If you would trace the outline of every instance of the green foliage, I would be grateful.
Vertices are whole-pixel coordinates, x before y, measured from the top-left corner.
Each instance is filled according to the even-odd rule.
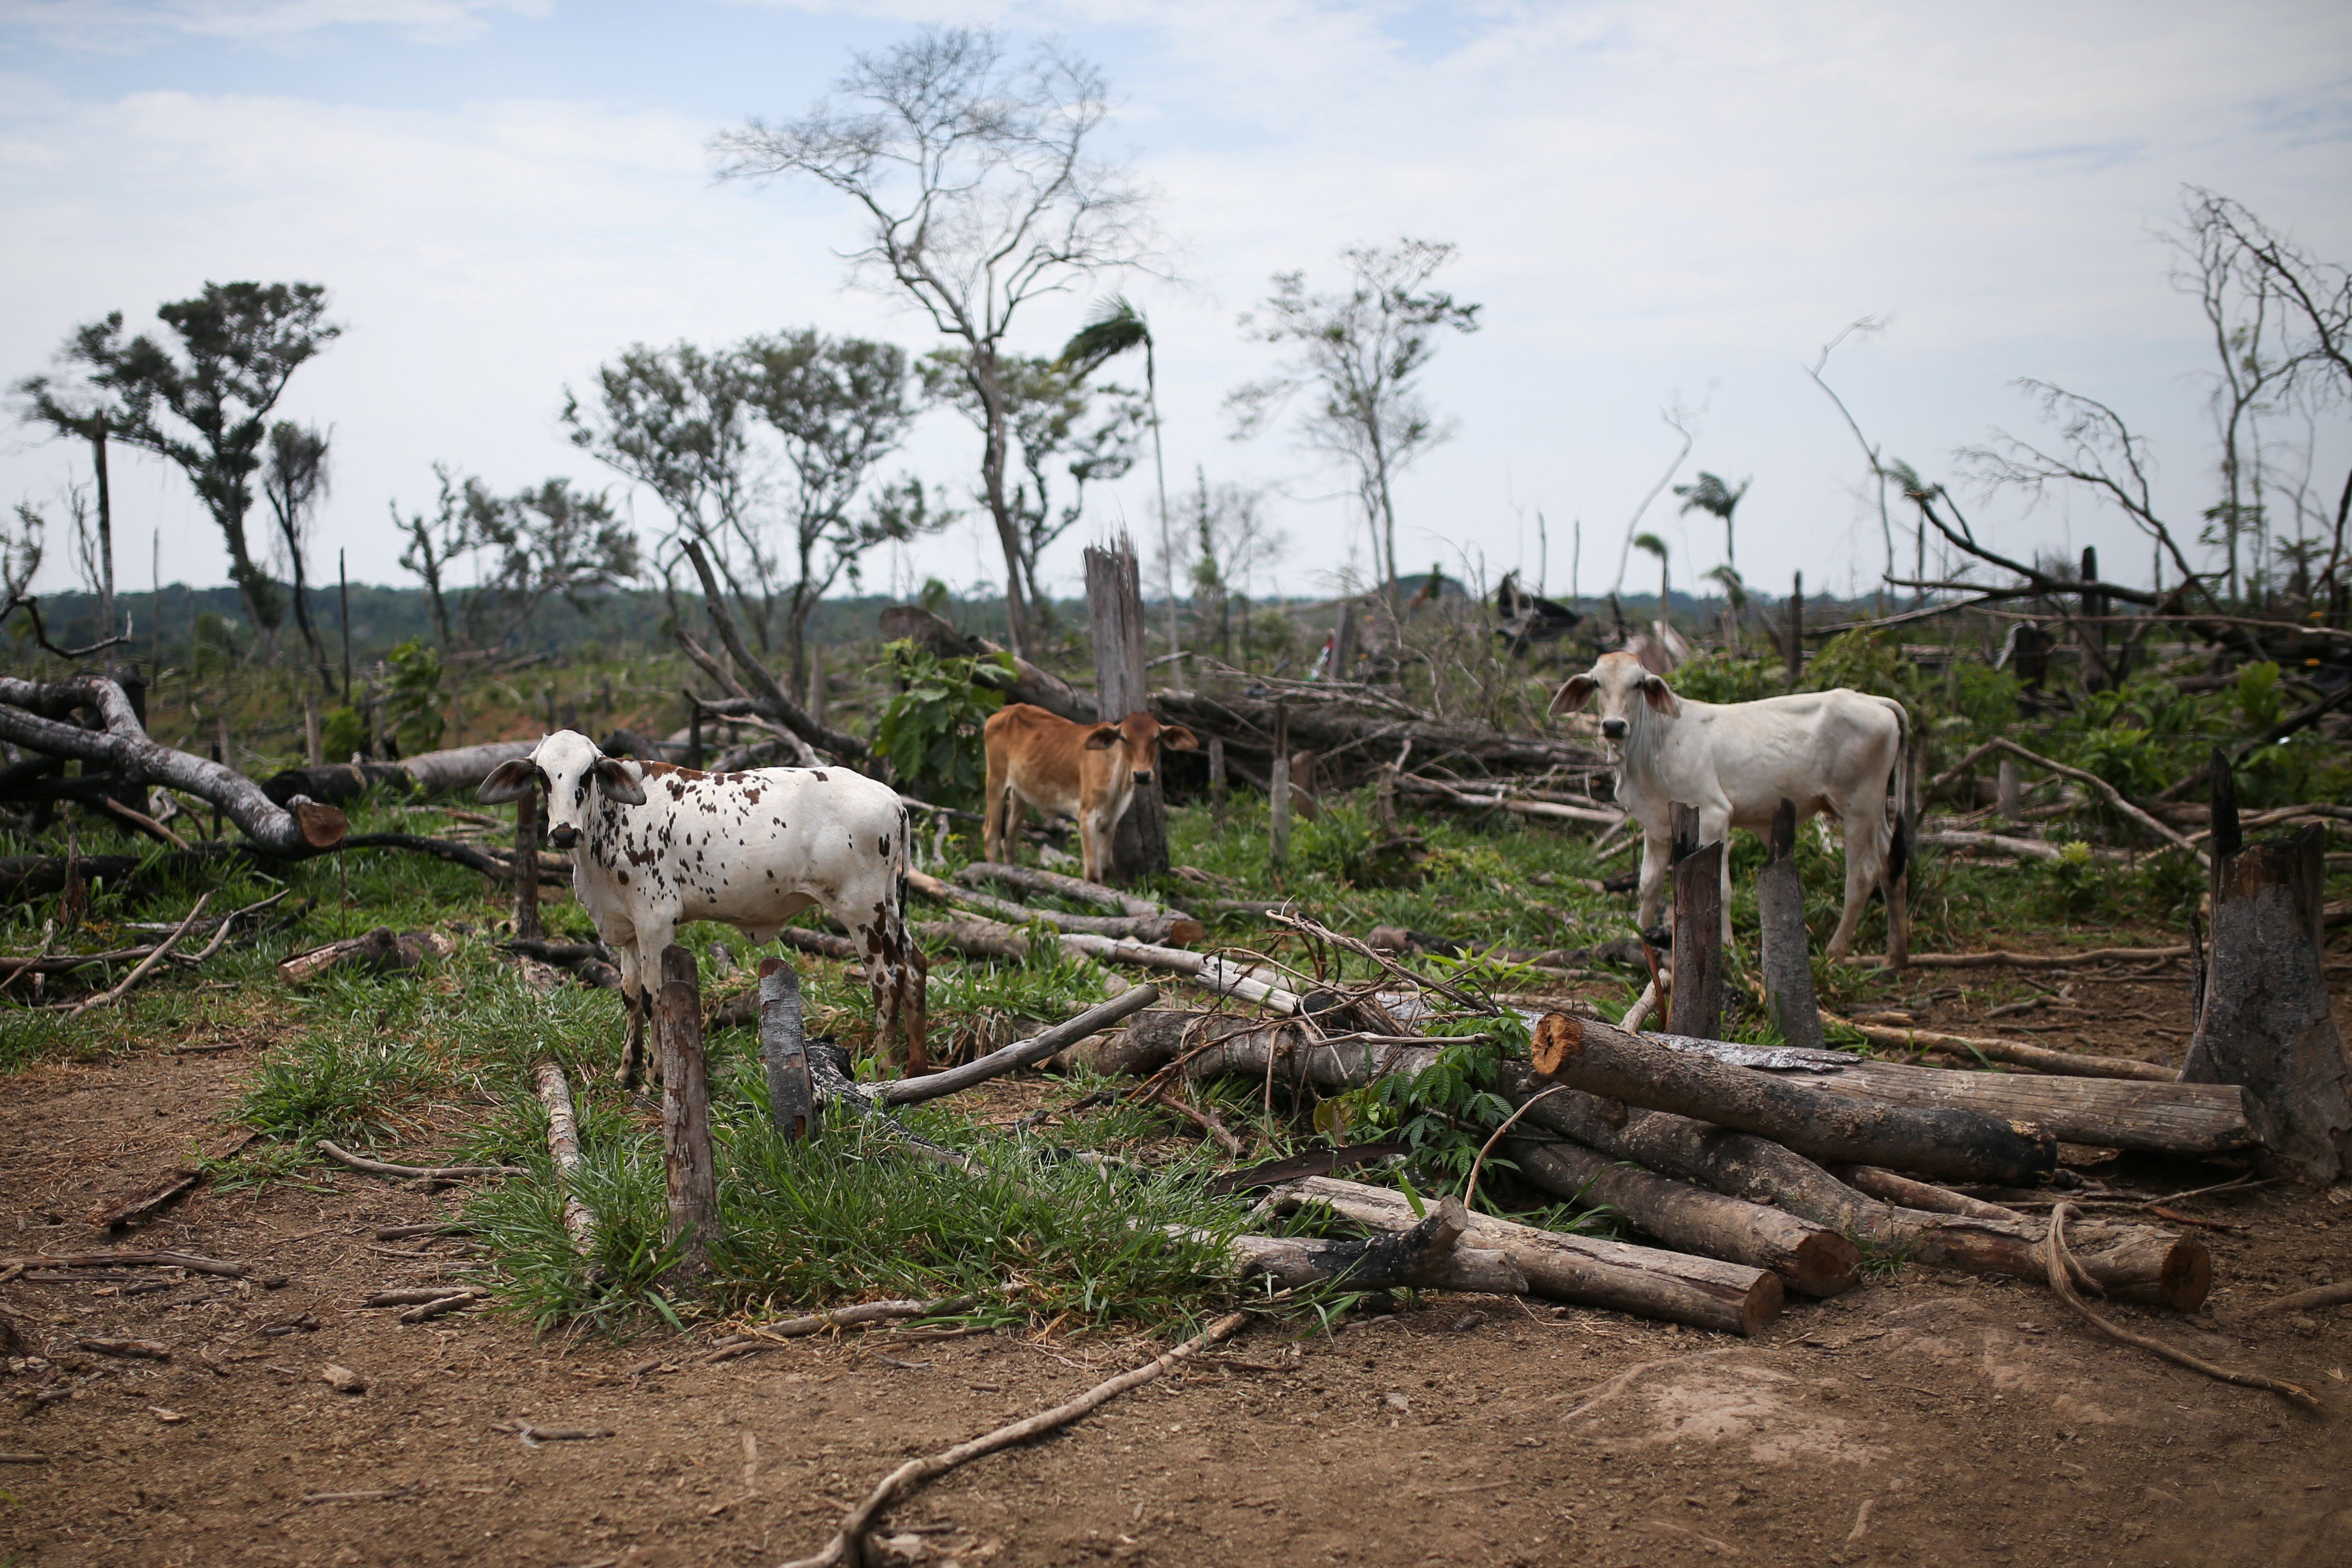
[[[1780,660],[1759,657],[1743,657],[1712,648],[1685,662],[1674,672],[1670,685],[1678,695],[1706,703],[1733,703],[1752,701],[1781,692],[1784,665]]]
[[[2247,729],[2264,732],[2278,722],[2283,714],[2285,694],[2280,687],[2281,668],[2274,661],[2243,665],[2237,674],[2233,695],[2242,723]]]
[[[388,722],[404,754],[414,755],[437,746],[444,729],[444,666],[438,649],[414,639],[392,649],[387,657],[392,677],[386,702]]]
[[[324,757],[331,762],[344,760],[356,752],[368,749],[369,738],[364,719],[357,710],[348,706],[340,706],[329,711],[322,719],[321,747]]]
[[[1844,687],[1869,694],[1910,701],[1916,686],[1916,668],[1903,656],[1897,639],[1885,632],[1859,628],[1834,636],[1806,666],[1802,685],[1811,691]]]
[[[887,644],[884,670],[899,689],[883,706],[876,724],[876,748],[889,761],[898,784],[940,802],[968,805],[976,801],[986,773],[982,728],[990,716],[1002,706],[1015,669],[1009,654],[940,659],[906,638]]]
[[[1353,1139],[1396,1138],[1409,1147],[1408,1169],[1426,1186],[1444,1192],[1461,1188],[1486,1137],[1481,1128],[1493,1126],[1510,1114],[1513,1106],[1494,1090],[1501,1053],[1496,1043],[1481,1038],[1445,1047],[1427,1068],[1410,1077],[1396,1073],[1340,1097],[1331,1121]],[[1486,1162],[1494,1171],[1517,1168],[1496,1155]]]
[[[1953,666],[1951,700],[1958,712],[1973,725],[1989,729],[2007,728],[2018,722],[2021,684],[2011,671],[1979,663],[1963,662]]]
[[[2075,840],[2061,846],[2061,857],[2045,864],[2045,874],[2051,894],[2050,902],[2060,915],[2073,918],[2089,915],[2100,903],[2105,891],[2105,877],[2090,844]]]

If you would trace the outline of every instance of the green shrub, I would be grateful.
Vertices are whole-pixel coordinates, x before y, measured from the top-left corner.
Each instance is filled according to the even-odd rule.
[[[1013,663],[1008,654],[940,659],[906,638],[887,644],[884,671],[898,688],[880,710],[875,730],[876,748],[888,760],[898,785],[943,804],[970,805],[977,801],[986,774],[982,729],[989,716],[1003,706],[1005,690],[1013,679]]]

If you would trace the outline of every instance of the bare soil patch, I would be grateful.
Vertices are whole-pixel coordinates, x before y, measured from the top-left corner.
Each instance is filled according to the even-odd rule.
[[[2311,1192],[2274,1188],[2185,1204],[2208,1221],[2219,1282],[2208,1309],[2188,1319],[2110,1308],[2217,1361],[2259,1367],[2323,1390],[2332,1413],[2317,1417],[2098,1341],[2041,1289],[1914,1271],[1825,1303],[1797,1302],[1764,1336],[1744,1341],[1538,1302],[1452,1296],[1331,1333],[1271,1322],[1061,1436],[960,1471],[900,1510],[891,1527],[930,1561],[969,1563],[1561,1563],[2331,1564],[2352,1561],[2351,1312],[2284,1320],[2250,1312],[2269,1296],[2352,1273],[2352,1207]],[[37,1354],[8,1360],[0,1451],[44,1461],[0,1467],[0,1560],[24,1564],[758,1564],[808,1552],[884,1469],[1066,1396],[1148,1354],[1141,1340],[875,1333],[704,1364],[701,1337],[535,1339],[527,1323],[488,1313],[408,1325],[357,1303],[377,1287],[437,1281],[469,1260],[460,1241],[373,1239],[376,1227],[444,1218],[455,1201],[347,1172],[254,1192],[204,1190],[131,1236],[137,1243],[261,1263],[289,1277],[284,1288],[197,1277],[144,1294],[125,1281],[0,1283],[0,1305]],[[0,1230],[12,1254],[106,1245],[81,1215],[186,1158],[191,1140],[214,1140],[248,1069],[243,1051],[43,1067],[0,1082]],[[2144,1038],[2088,1030],[2070,1049],[2175,1050],[2185,987],[2097,987],[2100,1007],[2156,1013]],[[77,1347],[93,1336],[153,1338],[173,1348],[169,1363],[114,1360]],[[2109,1163],[2101,1176],[2189,1188],[2211,1168]],[[514,1427],[614,1431],[614,1437],[527,1447]],[[330,1363],[360,1371],[367,1392],[338,1395],[321,1377]],[[1040,1095],[1029,1083],[1003,1088],[1006,1112]]]

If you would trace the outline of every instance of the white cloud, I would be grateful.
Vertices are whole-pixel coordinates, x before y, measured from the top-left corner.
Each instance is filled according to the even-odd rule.
[[[1485,331],[1443,350],[1430,389],[1462,430],[1403,489],[1412,554],[1482,550],[1498,568],[1536,549],[1511,506],[1541,504],[1552,524],[1553,583],[1564,584],[1569,520],[1586,519],[1582,587],[1607,586],[1626,515],[1672,447],[1654,411],[1675,390],[1709,404],[1693,464],[1759,477],[1743,515],[1741,562],[1761,584],[1873,577],[1878,524],[1854,502],[1852,440],[1797,367],[1855,315],[1892,313],[1884,340],[1841,350],[1832,372],[1878,440],[1930,470],[1993,423],[2028,423],[2008,379],[2042,374],[2108,398],[2156,435],[2178,512],[2203,504],[2197,323],[2150,238],[2189,181],[2231,191],[2326,255],[2351,256],[2352,25],[2338,9],[2297,5],[1923,8],[1626,3],[1457,8],[1100,1],[1045,12],[1071,46],[1104,58],[1131,108],[1114,123],[1163,193],[1162,225],[1182,245],[1188,287],[1139,287],[1158,324],[1171,473],[1277,478],[1301,496],[1333,487],[1275,440],[1236,449],[1223,439],[1220,396],[1265,363],[1232,324],[1281,267],[1326,275],[1340,245],[1416,234],[1460,243],[1453,287],[1486,305]],[[34,369],[75,321],[185,294],[205,277],[320,277],[351,334],[296,381],[293,409],[337,426],[339,484],[325,530],[369,579],[395,575],[383,501],[424,499],[436,458],[517,485],[559,470],[593,476],[553,427],[561,387],[631,340],[719,340],[799,320],[925,343],[918,322],[839,284],[849,214],[814,190],[712,188],[702,141],[743,105],[672,87],[631,102],[511,98],[428,110],[205,91],[193,82],[109,98],[0,90],[0,223],[9,225],[0,369]],[[183,34],[264,40],[363,26],[472,37],[450,48],[508,50],[499,7],[425,1],[222,4],[76,12]],[[158,473],[128,489],[126,536],[169,517],[164,572],[218,580],[220,551],[178,486]],[[1354,536],[1336,505],[1289,504],[1290,587],[1308,589]],[[2087,507],[2024,522],[1996,507],[1984,515],[2010,538],[2126,543]],[[46,490],[71,455],[48,447],[0,457],[0,496]],[[931,476],[961,484],[970,443],[943,422],[918,447]],[[1105,522],[1150,517],[1148,471],[1106,497]],[[1087,301],[1081,293],[1034,321],[1027,347],[1050,349]],[[971,544],[958,536],[925,558],[956,581],[971,577]],[[1011,10],[912,4],[880,15],[972,21]],[[54,33],[63,8],[17,5],[0,26]],[[1677,580],[1718,558],[1712,532],[1695,528]],[[556,13],[572,48],[596,47],[598,18]],[[748,6],[743,15],[784,34],[807,24]]]

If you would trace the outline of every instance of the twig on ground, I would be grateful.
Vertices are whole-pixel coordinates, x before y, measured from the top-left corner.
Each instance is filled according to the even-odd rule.
[[[967,1462],[1071,1424],[1125,1392],[1148,1382],[1240,1330],[1247,1316],[1238,1312],[1226,1316],[1195,1336],[1143,1365],[1100,1383],[1070,1401],[938,1453],[908,1461],[887,1475],[863,1502],[850,1511],[831,1541],[817,1554],[785,1564],[783,1568],[837,1568],[861,1560],[866,1537],[878,1514],[901,1500],[917,1487]]]
[[[2093,1312],[2076,1291],[2075,1277],[2083,1271],[2064,1244],[2064,1224],[2074,1205],[2062,1201],[2053,1207],[2043,1245],[2048,1281],[2053,1293],[2103,1334],[2118,1343],[2139,1348],[2200,1374],[2232,1385],[2275,1393],[2316,1412],[2322,1406],[2317,1397],[2301,1385],[2259,1374],[2236,1371],[2215,1364],[2158,1340],[2123,1328]]]
[[[2352,1303],[2352,1281],[2340,1281],[2272,1300],[2254,1308],[2257,1313],[2304,1312],[2327,1307]]]
[[[73,1004],[60,1004],[69,1021],[96,1008],[109,1005],[129,992],[134,986],[160,963],[201,915],[213,895],[209,890],[201,895],[186,918],[168,936],[121,981],[108,990]]]
[[[1549,1396],[1554,1400],[1591,1396],[1559,1417],[1560,1425],[1571,1421],[1621,1395],[1633,1382],[1650,1372],[1666,1366],[1717,1358],[1737,1353],[1732,1349],[1700,1352],[1691,1355],[1656,1360],[1639,1364],[1617,1375],[1603,1384],[1569,1394]]]
[[[481,1177],[486,1176],[527,1174],[524,1167],[499,1166],[467,1166],[427,1167],[398,1165],[374,1160],[354,1154],[326,1139],[320,1139],[315,1146],[331,1159],[364,1173],[401,1177],[450,1181]]]

